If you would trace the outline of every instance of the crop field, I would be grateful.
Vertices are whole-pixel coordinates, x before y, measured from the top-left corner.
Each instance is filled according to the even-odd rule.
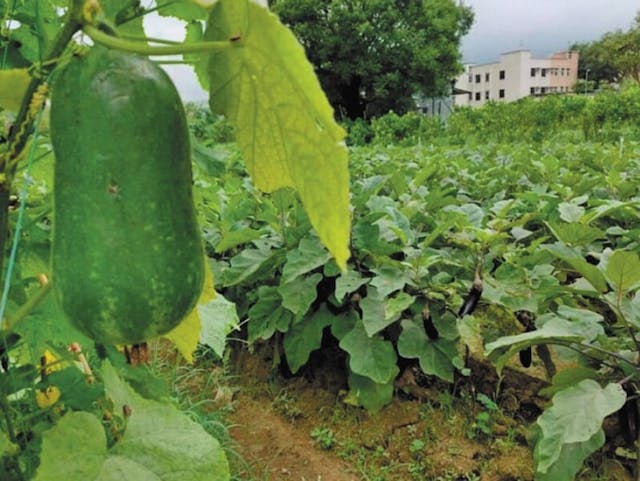
[[[207,178],[205,159],[198,171],[211,194],[210,182],[218,182],[218,195],[202,197],[200,210],[210,246],[217,289],[236,304],[244,336],[271,365],[257,377],[306,378],[310,388],[323,388],[348,405],[363,406],[388,423],[386,429],[397,437],[398,424],[406,432],[395,443],[392,436],[369,449],[383,451],[374,462],[378,479],[416,479],[453,473],[485,479],[533,479],[530,457],[536,460],[537,479],[568,479],[580,470],[584,459],[604,444],[603,418],[616,411],[634,410],[623,393],[633,362],[637,320],[634,307],[637,284],[638,178],[640,171],[640,145],[634,142],[611,144],[561,142],[538,144],[491,144],[471,146],[355,147],[350,152],[352,223],[351,258],[346,272],[340,272],[316,239],[295,198],[285,192],[267,198],[256,194],[236,167],[233,150],[210,152],[210,163],[226,159],[224,171]],[[439,429],[422,420],[426,410],[445,411],[454,419],[446,429],[462,429],[465,441],[490,442],[494,454],[506,442],[510,448],[530,444],[534,453],[520,452],[524,466],[509,475],[510,463],[502,470],[488,467],[486,447],[467,473],[457,471],[455,464],[444,467],[437,458]],[[332,434],[344,428],[346,412],[339,411],[338,420],[323,416],[310,430],[349,460],[357,458],[347,447],[354,433]],[[622,466],[632,456],[635,427],[609,426],[617,444],[606,448]],[[301,387],[283,388],[271,397],[273,405],[296,419],[304,414],[295,406]],[[574,428],[592,422],[593,432],[576,449]],[[564,427],[548,434],[525,435],[522,427],[541,431],[550,418]],[[395,418],[402,409],[404,398],[416,418],[405,426]],[[551,445],[557,456],[545,454]],[[592,408],[602,400],[602,411]]]

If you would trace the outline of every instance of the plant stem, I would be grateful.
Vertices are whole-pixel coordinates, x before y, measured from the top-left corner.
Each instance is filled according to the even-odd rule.
[[[160,56],[165,55],[176,55],[194,53],[205,53],[222,50],[227,48],[234,43],[230,41],[208,41],[193,43],[182,43],[174,45],[156,46],[150,46],[145,43],[128,40],[120,37],[115,37],[107,34],[95,27],[90,25],[85,25],[83,29],[91,38],[94,42],[99,43],[110,48],[121,50],[142,55],[156,55]]]
[[[605,349],[589,344],[576,343],[566,342],[556,342],[556,344],[569,348],[577,352],[602,362],[604,362],[602,359],[588,353],[580,349],[576,346],[581,346],[581,347],[594,350],[601,353],[605,355],[616,359],[629,365],[637,370],[639,366],[635,363],[615,353],[608,351]],[[607,364],[611,367],[617,367],[612,365],[611,365]]]
[[[163,44],[172,45],[180,45],[182,42],[152,37],[140,36],[134,35],[120,34],[118,38],[139,42],[146,42]]]
[[[53,283],[49,282],[41,287],[39,291],[35,295],[30,298],[17,310],[13,316],[5,320],[5,330],[11,330],[31,312],[39,303],[43,301],[51,289]]]

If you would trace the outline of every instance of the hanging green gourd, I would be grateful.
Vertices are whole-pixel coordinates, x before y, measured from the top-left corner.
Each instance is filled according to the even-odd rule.
[[[54,289],[62,309],[76,327],[95,341],[106,344],[134,344],[168,332],[195,306],[203,284],[203,251],[193,202],[189,136],[184,110],[176,89],[164,71],[147,58],[94,46],[86,55],[74,57],[58,74],[54,81],[51,100],[51,136],[56,159],[55,167],[54,216],[52,266]]]

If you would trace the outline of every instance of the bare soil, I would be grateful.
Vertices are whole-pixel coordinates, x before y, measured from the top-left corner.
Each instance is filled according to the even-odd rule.
[[[520,423],[495,411],[487,423],[487,434],[476,424],[476,416],[485,409],[472,398],[475,387],[459,385],[460,394],[449,394],[446,385],[433,380],[419,379],[420,373],[414,367],[407,367],[397,383],[397,395],[393,402],[375,414],[345,403],[346,383],[339,371],[327,372],[326,362],[322,371],[289,378],[271,370],[272,358],[266,348],[253,354],[242,351],[237,353],[233,361],[238,375],[237,382],[240,387],[234,400],[235,409],[229,418],[232,424],[231,433],[238,444],[237,449],[248,465],[244,471],[259,480],[352,481],[360,480],[393,481],[420,479],[509,481],[534,479],[530,448],[526,444],[525,431]],[[540,413],[535,400],[512,400],[508,376],[504,382],[505,402],[504,411]],[[532,392],[536,389],[535,381],[529,380],[526,388]],[[490,383],[490,376],[484,372],[479,378]]]
[[[396,383],[396,394],[392,403],[375,414],[349,404],[342,359],[329,353],[322,358],[312,360],[304,371],[295,376],[283,371],[278,357],[268,344],[250,352],[237,348],[232,355],[233,409],[228,419],[237,457],[235,464],[236,479],[250,481],[414,481],[532,481],[534,473],[531,448],[527,444],[527,430],[548,401],[537,394],[546,382],[523,372],[507,368],[500,381],[491,366],[469,359],[472,376],[458,379],[453,387],[423,375],[415,366],[407,365]],[[596,480],[626,481],[632,479],[628,470],[615,456],[611,448],[590,459],[584,472],[577,478],[581,481]],[[480,392],[497,401],[497,410],[487,409],[478,399]]]

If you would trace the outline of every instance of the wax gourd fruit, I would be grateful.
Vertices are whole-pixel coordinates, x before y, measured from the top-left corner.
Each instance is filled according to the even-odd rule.
[[[97,342],[105,344],[130,344],[139,343],[167,332],[176,326],[194,307],[203,285],[203,250],[193,202],[189,136],[184,109],[174,85],[163,70],[146,58],[97,46],[83,55],[74,57],[54,78],[51,97],[51,137],[55,155],[52,278],[56,297],[67,317],[82,332]]]

